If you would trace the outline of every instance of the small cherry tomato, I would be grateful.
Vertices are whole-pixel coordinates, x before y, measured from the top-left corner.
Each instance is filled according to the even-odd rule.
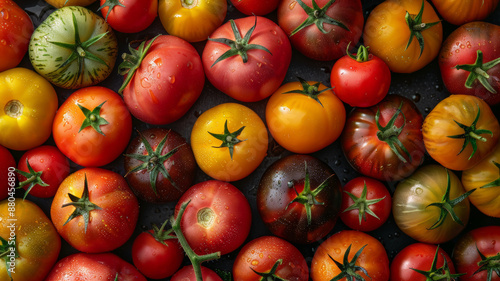
[[[107,23],[116,31],[127,33],[136,33],[142,31],[152,24],[158,13],[158,0],[100,0],[100,6],[98,10],[100,10]]]

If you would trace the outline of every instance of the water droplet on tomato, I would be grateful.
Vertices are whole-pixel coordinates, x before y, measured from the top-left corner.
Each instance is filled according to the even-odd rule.
[[[8,20],[9,19],[9,15],[8,10],[4,9],[0,10],[0,15],[1,13],[4,20]]]
[[[250,263],[254,266],[256,266],[260,263],[259,262],[258,260],[254,260]]]
[[[154,60],[154,62],[157,66],[161,66],[162,64],[162,59],[160,58],[156,58],[158,59]]]
[[[187,64],[188,69],[191,69],[189,70],[193,69],[193,65],[192,62],[188,61]]]
[[[161,73],[159,71],[157,74],[157,75],[158,80],[161,76]]]
[[[295,5],[296,7],[297,2],[295,1],[294,1],[289,4],[289,8],[290,10],[294,9]]]
[[[419,195],[422,194],[423,190],[423,189],[419,187],[417,188],[416,188],[415,192],[417,192],[415,193]]]
[[[336,254],[340,254],[341,252],[342,251],[338,248],[334,249],[334,251]]]
[[[2,39],[1,41],[0,39],[0,44],[1,44],[5,46],[7,44],[6,40]]]
[[[141,86],[145,88],[149,88],[151,85],[148,80],[148,78],[144,77],[146,78],[143,78],[140,80]]]
[[[44,163],[44,159],[40,159],[40,163]]]
[[[168,77],[168,81],[172,84],[176,83],[175,82],[175,78],[176,79],[174,75]]]

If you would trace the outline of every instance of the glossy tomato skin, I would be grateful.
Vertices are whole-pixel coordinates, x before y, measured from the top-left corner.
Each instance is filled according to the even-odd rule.
[[[478,281],[483,280],[487,280],[487,270],[474,274],[479,268],[478,264],[482,259],[478,251],[486,257],[498,256],[500,252],[500,226],[487,226],[478,228],[472,230],[460,237],[454,246],[452,254],[452,258],[458,272],[465,273],[465,275],[460,277],[460,280]],[[500,277],[493,270],[492,275],[492,281],[496,281],[500,280]],[[498,271],[498,265],[496,267]]]
[[[61,184],[52,202],[50,212],[52,221],[58,232],[71,246],[80,251],[88,253],[100,253],[113,250],[124,244],[129,239],[133,232],[138,218],[139,206],[137,199],[128,186],[126,181],[121,175],[111,171],[99,168],[84,168],[69,175]],[[89,212],[90,218],[85,232],[85,221],[83,215],[79,215],[68,221],[69,216],[75,211],[75,206],[62,206],[72,202],[68,194],[83,198],[85,179],[87,177],[88,187],[88,200],[101,209],[94,209]]]
[[[409,245],[404,248],[396,255],[391,264],[391,281],[424,281],[428,280],[424,275],[415,271],[414,269],[425,271],[429,271],[431,268],[435,254],[437,249],[436,245],[421,243],[415,243]],[[438,251],[436,266],[438,269],[444,265],[444,261],[443,254],[446,259],[451,274],[455,274],[455,268],[451,259],[447,253],[441,248]]]
[[[262,16],[270,13],[277,8],[280,1],[278,0],[258,1],[260,0],[231,0],[231,2],[236,9],[245,14],[250,16],[253,15]]]
[[[411,174],[423,161],[425,151],[421,129],[423,118],[418,109],[412,101],[402,96],[396,95],[388,95],[383,101],[372,107],[368,108],[355,108],[348,116],[345,127],[341,136],[341,146],[344,154],[353,168],[363,175],[384,181],[395,181],[400,180]],[[406,153],[400,149],[396,150],[405,158],[405,162],[398,158],[397,154],[392,150],[387,142],[380,139],[378,135],[380,131],[377,126],[376,119],[377,111],[380,111],[379,124],[385,128],[394,114],[398,114],[395,121],[394,125],[402,130],[397,136],[412,158],[410,159]],[[401,104],[401,114],[396,113]]]
[[[172,276],[171,281],[196,281],[196,278],[195,273],[192,266],[190,264],[189,266],[185,266]],[[222,281],[222,280],[217,273],[207,267],[201,266],[201,270],[202,276],[204,281]]]
[[[472,0],[455,1],[451,0],[432,0],[432,2],[436,8],[440,15],[446,21],[454,25],[461,25],[470,22],[484,19],[495,10],[500,0],[486,0],[480,2]]]
[[[190,200],[181,219],[181,228],[188,243],[197,254],[208,254],[220,251],[221,255],[229,253],[235,250],[243,244],[249,233],[252,219],[250,206],[243,193],[230,183],[214,180],[209,180],[195,185],[188,189],[179,200],[175,208],[175,214],[177,215],[182,204]]]
[[[0,72],[17,66],[21,61],[28,49],[28,45],[32,34],[35,29],[31,20],[24,10],[17,5],[13,0],[0,0],[0,7],[1,14],[0,21],[0,52],[2,55],[2,59],[0,62]]]
[[[284,79],[291,60],[291,46],[287,37],[281,28],[271,20],[260,16],[255,17],[251,16],[234,20],[237,27],[242,37],[257,23],[248,43],[260,45],[267,48],[269,52],[259,49],[251,49],[247,51],[248,61],[244,62],[241,56],[235,55],[213,64],[222,54],[231,49],[228,45],[209,40],[203,50],[202,59],[207,78],[216,88],[238,101],[247,102],[255,102],[267,98],[280,86]],[[236,40],[230,22],[227,22],[213,32],[210,38],[227,38],[231,40]]]
[[[15,194],[16,179],[16,175],[15,170],[16,164],[15,160],[10,151],[6,148],[0,145],[0,159],[3,159],[0,162],[0,200],[6,199],[10,194]]]
[[[288,156],[277,161],[268,168],[260,180],[257,192],[257,208],[262,219],[272,233],[293,243],[305,244],[314,242],[326,236],[334,227],[339,214],[342,194],[340,181],[332,169],[325,163],[318,159],[308,155],[296,155]],[[304,190],[305,180],[305,164],[307,166],[311,191],[315,189],[328,179],[328,183],[315,198],[320,204],[311,205],[311,221],[309,225],[305,205],[298,202],[290,203]]]
[[[282,279],[293,281],[307,281],[309,277],[309,269],[305,259],[300,251],[290,243],[280,238],[273,236],[263,236],[253,240],[246,244],[239,252],[234,262],[232,272],[234,281],[259,281],[262,277],[255,273],[254,271],[261,273],[269,273],[277,261],[281,259],[281,263],[277,268],[274,274]]]
[[[91,4],[97,0],[45,0],[45,1],[56,8],[60,8],[66,6],[87,6]]]
[[[26,160],[27,160],[32,169],[36,172],[42,172],[40,179],[45,183],[49,186],[41,186],[38,184],[33,187],[29,192],[32,196],[43,198],[53,197],[58,189],[61,182],[69,175],[70,171],[69,161],[55,146],[43,145],[27,151],[20,159],[18,165],[18,170],[28,173],[30,173]],[[28,179],[19,173],[19,183],[27,180]],[[31,186],[29,184],[22,187],[26,190]]]
[[[306,95],[298,93],[288,93],[286,92],[297,90],[304,90],[300,82],[290,82],[281,86],[271,97],[266,106],[266,121],[270,132],[274,139],[283,147],[291,152],[307,154],[315,152],[328,146],[338,139],[344,127],[346,116],[345,107],[333,91],[327,89],[326,85],[320,84],[317,88],[318,91],[324,91],[317,96],[318,101]],[[309,86],[318,82],[308,81]]]
[[[71,276],[72,280],[86,281],[99,280],[115,280],[134,281],[146,281],[147,279],[132,265],[116,255],[112,253],[93,254],[83,253],[77,253],[68,256],[60,260],[54,267],[45,281],[62,281],[67,280],[68,276]]]
[[[500,103],[500,63],[485,72],[490,76],[486,80],[496,93],[489,92],[477,79],[468,89],[465,85],[470,72],[462,69],[456,69],[456,65],[461,65],[474,64],[477,57],[477,51],[480,50],[483,56],[483,64],[500,57],[500,26],[494,24],[483,22],[472,22],[463,25],[454,30],[446,39],[443,44],[438,58],[439,66],[444,84],[450,93],[462,95],[474,95],[484,100],[490,105],[494,105]]]
[[[110,0],[100,0],[101,9],[100,9],[102,16],[106,21],[114,30],[125,33],[136,33],[144,30],[153,22],[157,15],[158,7],[158,2],[154,0],[122,0],[118,1],[121,5],[113,6],[111,12],[109,6],[102,6]]]
[[[350,41],[352,45],[356,45],[362,34],[364,21],[361,0],[337,0],[326,10],[326,15],[344,24],[350,30],[347,30],[339,26],[324,23],[323,27],[327,32],[326,34],[321,32],[314,23],[304,28],[293,35],[290,34],[303,22],[309,17],[304,9],[294,0],[285,0],[280,2],[278,9],[278,22],[280,26],[290,38],[292,45],[304,55],[315,60],[326,61],[337,59],[346,54],[346,50]],[[321,8],[327,4],[328,0],[316,0],[317,5]],[[308,6],[313,7],[311,0],[303,0],[302,2]]]
[[[177,37],[169,35],[160,35],[154,42],[130,82],[123,91],[123,98],[133,116],[144,122],[151,124],[167,124],[176,121],[188,111],[200,95],[204,85],[205,79],[203,68],[200,57],[195,48],[186,41]]]
[[[140,133],[155,152],[161,142],[166,136],[166,141],[160,155],[165,155],[176,150],[176,152],[162,163],[172,180],[172,182],[159,171],[156,181],[156,194],[150,182],[150,174],[153,172],[145,169],[130,173],[127,172],[145,163],[128,155],[134,154],[137,155],[148,155],[146,148],[139,135],[132,140],[127,149],[124,164],[125,169],[127,173],[126,179],[130,186],[141,200],[153,203],[162,203],[175,201],[192,185],[197,167],[196,162],[191,147],[181,135],[174,131],[161,128],[151,128]]]

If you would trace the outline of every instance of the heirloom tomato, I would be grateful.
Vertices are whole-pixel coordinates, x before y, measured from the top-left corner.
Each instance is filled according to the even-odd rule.
[[[234,262],[232,272],[234,281],[248,281],[273,280],[283,280],[306,281],[309,279],[309,270],[305,259],[301,252],[294,246],[290,243],[280,238],[273,236],[262,236],[251,241],[244,246],[239,252]]]
[[[0,200],[6,199],[10,194],[13,198],[16,190],[15,188],[16,180],[15,168],[16,164],[15,160],[10,151],[6,148],[0,145],[0,159],[3,159],[0,162]]]
[[[363,175],[384,181],[395,181],[400,180],[411,174],[423,161],[425,151],[421,129],[423,118],[418,109],[412,101],[402,96],[396,95],[388,95],[385,99],[376,105],[368,108],[355,108],[349,115],[346,121],[346,125],[341,136],[341,146],[344,154],[354,169]]]
[[[275,162],[266,170],[260,181],[257,192],[257,208],[263,221],[272,233],[294,243],[312,243],[326,236],[334,227],[340,211],[342,193],[340,181],[332,169],[325,163],[318,159],[308,155],[291,155]]]
[[[98,86],[92,86],[73,92],[65,101],[58,110],[54,119],[53,128],[53,134],[54,140],[58,148],[71,160],[77,164],[86,167],[93,167],[102,166],[108,164],[120,156],[127,146],[132,132],[132,119],[128,110],[120,96],[113,91],[107,88]]]
[[[346,115],[344,106],[334,93],[324,85],[318,82],[305,81],[299,78],[300,82],[289,82],[280,87],[271,97],[268,102],[266,108],[266,121],[270,132],[274,139],[284,148],[295,153],[303,153],[305,154],[315,152],[333,143],[340,135],[344,126]]]
[[[0,202],[0,280],[31,281],[42,281],[47,275],[58,258],[61,247],[61,240],[49,218],[45,214],[36,204],[28,200],[10,198]]]
[[[9,69],[16,67],[20,63],[27,51],[29,42],[34,29],[33,23],[30,18],[23,9],[18,6],[13,0],[0,0],[0,54],[2,54],[2,58],[0,61],[0,72]]]
[[[499,140],[500,134],[500,126],[498,121],[488,104],[478,97],[466,95],[451,95],[438,103],[425,119],[422,128],[423,137],[426,150],[432,158],[445,167],[455,170],[465,170],[474,166],[492,152]]]
[[[272,21],[263,17],[255,16],[231,20],[220,27],[211,35],[203,51],[202,58],[204,67],[208,80],[219,90],[237,100],[245,102],[254,102],[267,98],[280,86],[284,79],[291,60],[291,44],[282,29]]]
[[[343,56],[350,41],[354,46],[358,42],[362,34],[364,21],[361,0],[282,0],[278,7],[278,22],[280,26],[290,38],[292,45],[304,55],[315,60],[327,61],[337,59]]]
[[[248,107],[234,103],[225,103],[216,106],[204,112],[199,116],[192,129],[191,136],[191,144],[196,161],[201,170],[211,177],[215,179],[227,181],[234,181],[239,180],[247,176],[255,170],[261,163],[266,156],[268,145],[268,135],[265,125],[258,115]]]
[[[335,279],[336,280],[360,280],[383,281],[389,280],[389,260],[386,251],[381,243],[373,237],[363,232],[351,230],[344,230],[334,234],[321,243],[314,254],[311,264],[311,277],[313,281],[326,281]]]
[[[176,121],[188,111],[201,94],[205,81],[203,68],[199,54],[193,46],[186,41],[177,37],[169,35],[160,35],[148,42],[147,46],[144,41],[136,50],[130,47],[131,54],[124,55],[124,60],[119,67],[120,74],[126,74],[125,81],[118,93],[123,92],[123,97],[132,115],[144,122],[151,124],[167,124]]]
[[[422,68],[432,61],[438,55],[442,41],[442,25],[439,18],[430,3],[424,0],[389,0],[381,3],[372,10],[367,19],[363,35],[364,44],[370,47],[370,52],[377,56],[387,63],[391,71],[401,73],[409,73],[414,72]]]
[[[243,13],[247,15],[255,15],[260,16],[268,14],[275,10],[278,6],[280,0],[269,0],[265,1],[257,0],[231,0],[231,2],[236,9]]]
[[[154,0],[100,0],[100,6],[98,10],[100,10],[107,23],[116,31],[127,33],[136,33],[144,30],[153,23],[157,15],[158,7],[158,1]]]
[[[50,213],[53,222],[58,232],[71,246],[80,251],[90,253],[104,252],[114,250],[126,242],[133,233],[138,218],[139,206],[136,198],[121,175],[108,170],[97,168],[84,168],[69,175],[61,184],[52,202]]]
[[[453,94],[474,95],[484,100],[490,105],[494,105],[500,103],[500,26],[484,22],[472,22],[463,25],[454,30],[446,39],[440,52],[438,60],[442,78],[445,85],[449,92]]]
[[[58,105],[58,100],[56,92],[50,83],[34,71],[24,68],[13,68],[0,73],[0,109],[0,130],[0,144],[10,149],[17,150],[28,150],[44,143],[50,137],[52,124]]]
[[[56,8],[61,8],[65,6],[87,6],[91,4],[97,0],[46,0],[44,1]]]
[[[222,24],[226,16],[227,8],[227,0],[159,0],[159,16],[162,24],[168,34],[176,36],[190,42],[197,42],[206,40],[210,35],[215,30]]]
[[[171,281],[193,281],[197,280],[195,275],[195,271],[193,270],[193,266],[189,265],[190,266],[185,266],[175,273],[170,280]],[[216,272],[206,267],[201,266],[201,272],[203,277],[203,281],[223,281]]]
[[[443,19],[448,22],[455,25],[461,25],[470,22],[484,19],[495,10],[500,0],[483,0],[479,1],[473,0],[432,0],[432,2]]]
[[[454,173],[439,165],[431,164],[422,167],[410,176],[399,183],[393,195],[393,216],[398,227],[409,236],[420,242],[436,244],[447,242],[459,234],[465,227],[469,219],[470,204],[467,198],[471,191],[465,192],[460,180]]]
[[[185,202],[189,202],[180,220],[180,226],[187,241],[196,254],[208,254],[218,252],[222,255],[232,252],[242,245],[249,233],[252,219],[250,206],[243,193],[230,183],[214,180],[209,180],[195,185],[188,189],[179,200],[175,208],[176,217]]]

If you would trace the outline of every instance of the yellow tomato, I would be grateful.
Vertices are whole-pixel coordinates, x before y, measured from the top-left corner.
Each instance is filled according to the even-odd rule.
[[[481,0],[483,1],[475,0],[432,0],[433,3],[437,10],[444,20],[455,25],[462,25],[469,22],[483,20],[495,10],[500,0]]]
[[[207,39],[211,33],[223,23],[227,10],[227,0],[160,0],[158,10],[159,16],[163,26],[168,33],[184,39],[190,42],[199,42]]]
[[[97,0],[45,0],[47,3],[57,8],[59,8],[67,6],[87,6],[91,4]]]
[[[206,111],[198,118],[193,127],[191,135],[191,144],[195,158],[201,170],[211,177],[215,179],[226,181],[234,181],[239,180],[247,176],[255,170],[263,160],[266,155],[268,146],[268,137],[267,130],[264,123],[256,113],[248,107],[234,103],[225,103],[214,107]]]
[[[52,85],[46,80],[35,72],[25,68],[14,68],[0,73],[0,144],[10,149],[19,150],[27,150],[43,144],[49,137],[51,133],[52,124],[58,105],[57,95]]]
[[[386,62],[391,71],[401,73],[410,73],[421,69],[436,57],[440,49],[442,41],[442,26],[439,18],[431,5],[427,1],[417,0],[387,0],[378,5],[369,15],[366,22],[363,36],[364,40],[364,45],[369,47],[370,52],[377,56]],[[421,16],[421,23],[425,23],[424,30],[417,31],[423,27],[417,21],[410,27],[405,20],[405,16],[408,12],[410,18],[414,21],[422,7],[423,3],[423,12]],[[418,35],[423,39],[423,45],[419,44]],[[413,36],[410,29],[415,30]],[[427,27],[433,23],[438,23],[432,26]],[[407,45],[411,38],[411,44]]]

